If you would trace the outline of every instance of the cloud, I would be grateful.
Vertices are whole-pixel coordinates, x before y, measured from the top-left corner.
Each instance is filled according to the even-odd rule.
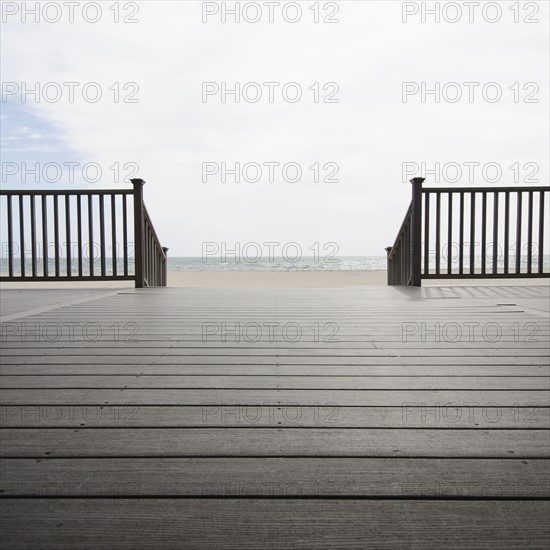
[[[402,162],[500,162],[504,168],[517,161],[538,162],[541,182],[548,179],[547,78],[547,4],[540,5],[539,24],[514,24],[508,9],[500,23],[422,24],[417,18],[403,25],[400,2],[339,2],[338,24],[313,24],[310,9],[298,23],[241,23],[201,22],[201,2],[139,2],[138,24],[114,24],[105,4],[103,18],[97,23],[21,23],[14,19],[5,26],[3,56],[4,80],[39,84],[77,82],[75,102],[28,102],[19,106],[53,132],[67,159],[98,162],[104,167],[135,162],[146,180],[145,197],[160,236],[174,255],[200,255],[202,241],[299,241],[306,248],[314,242],[338,242],[342,254],[380,254],[393,239],[410,198],[410,184],[402,182]],[[458,82],[500,82],[506,99],[499,102],[420,102],[418,95],[402,103],[402,82]],[[299,183],[284,181],[280,175],[275,183],[202,181],[202,163],[297,162],[305,174]],[[265,95],[265,82],[278,82],[277,95],[285,83],[299,82],[304,97],[299,103],[258,101],[220,102],[220,95],[201,101],[202,82],[226,82],[228,87],[257,82]],[[538,82],[538,104],[513,103],[513,83]],[[312,164],[338,163],[338,184],[314,183]],[[103,95],[96,104],[81,100],[85,83],[97,83]],[[330,82],[338,83],[337,103],[313,102],[316,82],[322,98],[332,91]],[[25,140],[28,151],[47,134],[42,128],[30,128]],[[121,99],[138,99],[138,103],[125,103]],[[502,184],[513,183],[503,176]],[[518,89],[523,98],[528,90]]]

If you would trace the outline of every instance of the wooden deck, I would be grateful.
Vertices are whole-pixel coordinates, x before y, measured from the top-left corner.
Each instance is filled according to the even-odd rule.
[[[549,286],[514,287],[363,287],[312,289],[188,289],[2,290],[1,439],[2,542],[5,548],[445,548],[548,548],[550,511]],[[234,341],[237,322],[241,341]]]

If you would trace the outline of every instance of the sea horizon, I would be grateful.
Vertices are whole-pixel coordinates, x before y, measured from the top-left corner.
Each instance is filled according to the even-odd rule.
[[[336,256],[329,259],[322,259],[314,257],[303,257],[296,259],[273,256],[259,259],[255,261],[241,257],[228,256],[224,258],[219,257],[173,256],[168,255],[167,262],[167,273],[174,273],[186,271],[205,272],[288,272],[367,271],[387,271],[387,256]],[[67,275],[67,257],[59,257],[59,269],[61,277]],[[0,261],[0,274],[4,275],[8,274],[8,261],[3,257]],[[21,272],[21,262],[19,257],[14,257],[14,275],[18,276]],[[108,256],[105,260],[105,270],[108,275],[113,275],[112,260]],[[78,258],[71,258],[71,272],[75,277],[78,273]],[[84,275],[90,273],[90,261],[86,258],[82,258],[82,267]],[[49,276],[53,276],[55,269],[55,260],[51,256],[48,260]],[[30,258],[25,258],[25,272],[28,277],[32,272],[32,264]],[[37,274],[42,277],[43,271],[43,258],[38,258],[36,264]],[[117,274],[123,273],[124,267],[122,258],[117,257]],[[94,261],[94,273],[98,275],[101,268],[99,258]],[[445,273],[448,259],[441,257],[441,274]],[[550,255],[543,255],[543,264],[545,268],[550,266]],[[503,258],[498,258],[497,263],[498,270],[503,272],[504,266]],[[133,257],[128,259],[128,273],[133,274]],[[476,255],[475,260],[476,272],[479,272],[481,257]],[[521,260],[523,271],[527,269],[527,259],[525,255]],[[509,268],[513,271],[514,258],[511,254],[509,261]],[[430,257],[430,271],[434,269],[435,259]],[[458,260],[453,257],[452,268],[458,267]],[[533,255],[532,262],[533,266],[537,265],[538,257]],[[488,266],[492,264],[492,258],[487,256],[486,261]],[[467,269],[469,258],[464,257],[464,264]]]
[[[277,256],[255,259],[249,259],[242,257],[228,256],[224,258],[218,257],[168,256],[167,267],[169,272],[178,271],[289,271],[341,271],[360,270],[369,271],[387,269],[386,256],[336,256],[329,259],[304,256],[298,259]]]

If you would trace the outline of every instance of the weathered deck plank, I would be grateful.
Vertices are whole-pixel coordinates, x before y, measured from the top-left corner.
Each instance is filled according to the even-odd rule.
[[[511,460],[507,459],[424,459],[396,458],[388,459],[366,458],[222,458],[141,458],[127,459],[113,458],[72,460],[68,459],[5,459],[0,463],[3,495],[13,497],[95,497],[177,496],[194,497],[212,496],[260,498],[290,496],[333,498],[337,497],[456,498],[486,499],[491,498],[550,498],[550,473],[546,459]]]
[[[331,365],[285,364],[203,364],[199,365],[187,364],[176,365],[170,364],[138,364],[134,363],[122,364],[92,364],[88,363],[74,364],[12,364],[2,363],[0,367],[0,376],[79,376],[83,375],[104,376],[112,375],[123,376],[152,375],[159,376],[349,376],[381,376],[385,377],[398,376],[405,377],[428,376],[443,377],[450,380],[456,377],[537,377],[548,377],[550,373],[550,365],[473,365],[465,366],[444,364],[428,365],[355,365],[335,364]]]
[[[3,429],[0,456],[5,457],[132,457],[154,456],[158,457],[181,456],[351,456],[376,457],[498,457],[535,458],[548,457],[549,439],[547,430],[491,430],[471,429],[439,430],[418,428],[414,430],[385,429],[307,428],[277,428],[223,428],[169,429],[161,428],[123,429],[30,429]]]
[[[401,355],[373,357],[360,356],[354,357],[338,355],[308,356],[286,356],[275,353],[267,356],[235,355],[163,355],[159,354],[127,356],[116,356],[116,364],[175,365],[241,365],[317,365],[356,366],[366,365],[389,366],[441,365],[443,362],[450,366],[460,367],[466,365],[495,366],[507,365],[524,366],[548,366],[549,362],[548,357],[542,354],[535,356],[511,356],[505,355],[481,357],[474,355],[458,357],[454,354],[447,357],[423,355],[419,353],[415,355]],[[5,365],[31,365],[40,364],[73,365],[77,364],[104,365],[113,362],[112,355],[97,355],[92,347],[87,353],[76,353],[72,355],[22,355],[18,356],[6,355],[0,361]]]
[[[254,390],[240,389],[139,389],[122,388],[118,389],[5,389],[0,392],[0,402],[19,405],[48,404],[60,405],[71,404],[95,404],[99,403],[113,405],[124,404],[147,405],[169,404],[173,405],[238,404],[242,405],[261,404],[271,404],[313,406],[331,404],[338,406],[407,406],[407,404],[424,403],[428,406],[451,404],[461,406],[471,405],[522,406],[549,407],[550,397],[547,390],[511,390],[499,391],[470,389],[464,390],[325,390],[258,389]]]
[[[234,375],[228,376],[218,375],[198,376],[160,376],[146,375],[124,376],[115,375],[105,376],[90,375],[74,376],[22,375],[3,376],[0,380],[3,389],[105,389],[128,388],[151,389],[254,389],[353,390],[391,390],[400,389],[423,390],[448,390],[476,388],[480,390],[550,390],[550,379],[546,376],[470,377],[454,376],[450,377],[434,376],[361,376],[311,376],[305,377],[297,374],[292,376],[274,375]]]
[[[489,501],[373,500],[221,499],[105,499],[93,500],[71,499],[29,499],[25,500],[6,500],[0,503],[4,520],[0,528],[5,544],[10,548],[35,549],[38,540],[42,549],[131,549],[262,548],[274,549],[287,548],[418,548],[438,550],[442,548],[505,549],[532,548],[546,550],[550,531],[547,520],[550,510],[550,502],[526,501]]]
[[[130,403],[111,406],[98,403],[70,405],[2,405],[0,409],[0,426],[15,428],[91,428],[126,428],[164,427],[168,428],[209,427],[262,427],[389,428],[412,429],[419,428],[462,429],[550,429],[550,408],[530,405],[506,407],[493,403],[486,406],[442,404],[430,406],[426,403],[410,402],[404,406],[394,407],[341,407],[330,403],[304,407],[292,405],[225,405],[215,403],[198,406],[135,405]]]

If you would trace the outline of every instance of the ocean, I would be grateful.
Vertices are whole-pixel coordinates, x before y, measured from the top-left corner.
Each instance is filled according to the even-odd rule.
[[[295,261],[281,257],[264,258],[257,261],[249,261],[244,258],[237,258],[229,256],[223,260],[219,257],[209,257],[205,258],[197,257],[168,257],[168,271],[183,271],[187,270],[196,271],[318,271],[377,270],[386,269],[386,256],[345,256],[326,259],[310,257],[303,257]]]
[[[241,271],[270,272],[346,271],[355,270],[370,271],[387,269],[386,256],[343,256],[326,259],[311,257],[302,257],[296,260],[281,257],[263,258],[257,261],[251,261],[241,257],[237,258],[229,256],[222,261],[221,257],[172,257],[168,254],[168,263],[167,267],[169,272],[188,271]],[[0,259],[0,275],[4,276],[8,275],[8,262],[6,257]],[[19,257],[14,257],[14,275],[18,276],[21,272],[21,263]],[[63,256],[60,260],[60,275],[64,276],[67,272],[67,261]],[[54,275],[55,267],[53,258],[49,258],[47,263],[49,275]],[[112,274],[112,258],[106,258],[105,264],[107,276]],[[37,276],[43,276],[43,263],[42,258],[37,258]],[[25,270],[27,277],[32,271],[32,265],[30,259],[25,257]],[[73,275],[78,275],[77,258],[72,258],[71,269]],[[89,259],[83,258],[83,275],[89,274]],[[550,267],[550,256],[544,255],[543,260],[544,270],[548,271]],[[94,262],[94,271],[96,275],[100,273],[100,264],[97,257]],[[527,258],[522,256],[521,261],[521,270],[525,273],[527,265]],[[117,270],[120,275],[123,271],[123,262],[117,257]],[[499,271],[503,271],[504,263],[502,258],[498,258],[497,263]],[[133,274],[133,258],[129,258],[128,273]],[[511,254],[509,265],[511,271],[515,269],[514,258]],[[442,258],[441,263],[442,273],[446,268],[446,258]],[[537,269],[537,256],[533,255],[533,270]],[[458,267],[458,261],[453,257],[452,266],[455,271]],[[492,258],[487,256],[487,269],[492,267]],[[480,269],[480,257],[476,256],[476,271]],[[465,256],[464,261],[465,269],[468,270],[469,258]],[[430,257],[430,271],[434,269],[434,259]]]

